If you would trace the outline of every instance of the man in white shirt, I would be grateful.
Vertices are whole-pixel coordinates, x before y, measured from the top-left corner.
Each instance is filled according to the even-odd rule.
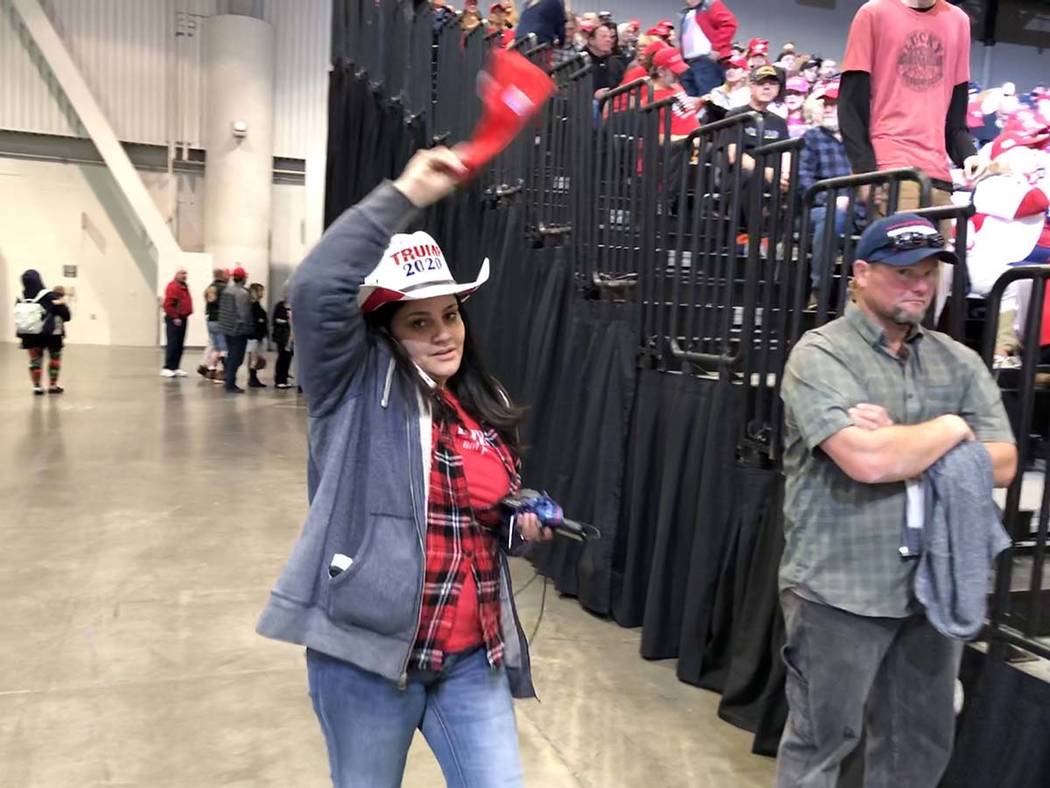
[[[704,96],[724,81],[725,73],[719,61],[731,55],[732,40],[737,28],[737,20],[722,0],[685,0],[686,4],[680,16],[679,35],[682,56],[691,69],[681,77],[681,84],[690,96]]]

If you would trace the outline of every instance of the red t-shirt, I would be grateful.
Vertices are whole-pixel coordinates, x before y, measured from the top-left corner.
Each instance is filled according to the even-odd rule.
[[[697,112],[701,103],[689,96],[679,84],[669,87],[656,89],[653,94],[654,103],[670,97],[675,97],[676,101],[671,107],[670,133],[672,137],[679,136],[686,136],[700,127]],[[667,110],[662,110],[659,122],[659,129],[663,133],[666,121],[664,114]]]
[[[477,422],[469,416],[451,392],[446,392],[446,399],[455,409],[461,423],[452,426],[453,442],[456,451],[462,459],[471,505],[475,512],[493,508],[509,493],[511,482],[507,470],[497,454],[485,441],[484,434]],[[453,626],[446,648],[449,653],[464,651],[484,642],[479,615],[476,584],[471,566],[458,598]]]
[[[870,0],[858,10],[851,25],[842,70],[868,72],[871,78],[870,136],[879,169],[918,167],[934,178],[950,181],[944,129],[952,92],[955,86],[969,81],[970,21],[965,12],[943,0],[925,12],[912,9],[898,0]]]

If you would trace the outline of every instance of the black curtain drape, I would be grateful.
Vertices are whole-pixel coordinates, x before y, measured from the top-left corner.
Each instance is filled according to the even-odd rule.
[[[1050,684],[1043,677],[1026,672],[1022,666],[988,658],[984,653],[969,648],[965,650],[960,676],[965,688],[965,704],[957,722],[957,737],[952,760],[941,783],[941,788],[1046,788],[1050,781]]]

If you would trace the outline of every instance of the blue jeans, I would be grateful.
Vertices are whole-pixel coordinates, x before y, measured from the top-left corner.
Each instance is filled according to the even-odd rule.
[[[712,90],[723,83],[725,79],[725,70],[720,64],[706,57],[699,57],[689,62],[689,71],[683,73],[680,78],[681,85],[688,95],[696,97],[707,95]]]
[[[862,732],[865,736],[865,788],[936,788],[949,761],[954,741],[954,690],[963,644],[940,635],[922,615],[899,619],[860,616],[805,599],[788,590],[780,593],[786,629],[783,657],[787,672],[786,689],[789,713],[777,754],[777,788],[836,788],[844,760],[859,745]]]
[[[226,335],[227,356],[225,362],[224,373],[226,390],[236,390],[236,382],[237,372],[244,360],[249,336]]]
[[[470,788],[523,785],[513,704],[505,670],[490,668],[483,648],[448,656],[442,673],[410,673],[406,688],[401,691],[394,682],[313,650],[306,650],[310,695],[326,741],[334,787],[396,788],[401,785],[407,755],[415,730],[420,729],[438,760],[448,786]]]
[[[209,336],[209,342],[214,349],[222,353],[227,352],[225,335],[222,333],[220,325],[218,321],[207,321],[207,328]]]
[[[810,213],[812,232],[812,260],[810,276],[813,290],[817,290],[830,270],[837,252],[842,246],[842,237],[844,233],[847,215],[845,211],[836,210],[834,231],[835,239],[832,244],[830,259],[826,259],[824,234],[827,223],[827,206],[817,206],[812,208]]]

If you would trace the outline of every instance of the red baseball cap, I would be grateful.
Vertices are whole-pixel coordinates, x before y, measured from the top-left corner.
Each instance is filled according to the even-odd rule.
[[[231,274],[232,278],[247,279],[247,273],[245,269],[241,266],[237,266],[232,270]]]
[[[669,44],[661,39],[656,39],[648,44],[643,51],[643,57],[647,56],[652,57],[659,51],[666,48],[669,48]]]
[[[821,99],[837,101],[839,97],[839,87],[838,83],[833,83],[826,88],[820,95]]]
[[[535,114],[539,112],[555,89],[555,85],[544,71],[517,52],[495,48],[491,54],[489,64],[478,84],[483,106],[483,113],[470,140],[457,146],[456,151],[465,166],[471,171],[475,171],[486,164],[507,146]]]
[[[736,56],[738,57],[727,58],[725,62],[727,68],[747,69],[748,65],[746,57],[742,56]]]
[[[665,46],[657,51],[653,57],[652,63],[655,68],[666,68],[672,71],[676,75],[680,75],[689,70],[689,66],[685,62],[678,50],[669,46]]]
[[[629,23],[629,27],[634,30],[639,30],[641,22],[637,19],[632,19]]]
[[[489,13],[491,13],[495,10],[501,10],[505,11],[506,9],[503,3],[499,2],[495,2],[497,3],[492,3],[489,7]]]
[[[757,38],[750,39],[748,46],[748,54],[750,55],[761,54],[768,55],[769,51],[769,44],[768,40]]]
[[[1026,131],[1005,132],[1001,134],[993,141],[990,153],[992,159],[998,158],[1002,154],[1014,148],[1025,147],[1039,149],[1050,139],[1050,128],[1044,127],[1042,129]]]

